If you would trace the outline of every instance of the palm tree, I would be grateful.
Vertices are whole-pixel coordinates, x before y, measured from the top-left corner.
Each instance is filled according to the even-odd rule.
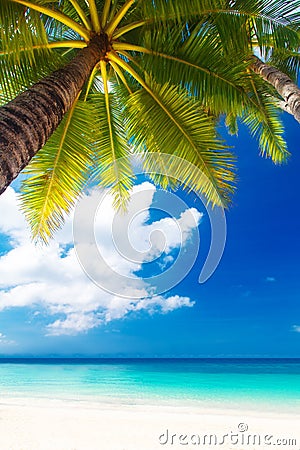
[[[300,55],[299,51],[300,9],[300,3],[296,1],[283,2],[279,1],[243,0],[237,0],[231,3],[234,20],[225,14],[215,22],[223,41],[224,49],[239,51],[243,50],[244,54],[248,54],[251,61],[250,69],[258,74],[275,88],[274,95],[277,99],[278,106],[293,115],[296,120],[300,123],[300,90],[296,83],[299,70]],[[230,28],[230,34],[223,31]],[[259,53],[263,59],[257,57]]]
[[[252,134],[258,137],[261,152],[277,163],[285,161],[288,155],[272,87],[251,70],[251,50],[257,37],[262,49],[271,48],[269,36],[281,36],[280,42],[296,33],[278,18],[280,9],[276,7],[265,16],[266,1],[188,0],[190,2],[159,0],[1,0],[0,12],[1,34],[0,67],[0,97],[3,105],[0,110],[0,194],[25,167],[21,203],[34,237],[46,241],[60,225],[91,177],[93,182],[112,188],[117,206],[123,205],[133,184],[132,153],[138,152],[148,169],[154,173],[161,153],[170,153],[192,163],[207,176],[198,178],[187,174],[194,188],[204,193],[213,204],[227,204],[234,189],[234,159],[215,131],[218,118],[224,114],[230,132],[236,132],[238,118],[248,126]],[[166,188],[182,169],[175,167],[169,177],[152,177]],[[285,21],[299,2],[294,2],[281,13]],[[226,36],[229,24],[236,42]],[[256,33],[249,33],[249,25],[257,27]],[[149,152],[157,154],[158,158],[146,158]],[[245,31],[238,33],[241,23],[245,24]],[[272,34],[264,28],[272,23]],[[276,5],[287,2],[277,0]]]
[[[262,61],[261,59],[256,57],[251,67],[252,69],[275,88],[279,95],[278,103],[281,108],[290,114],[300,123],[300,90],[291,77],[286,74],[275,67]],[[295,55],[295,58],[298,64],[299,55],[298,57],[298,51]]]

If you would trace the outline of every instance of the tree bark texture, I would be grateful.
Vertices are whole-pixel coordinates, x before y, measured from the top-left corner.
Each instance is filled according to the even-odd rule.
[[[283,109],[293,115],[296,120],[300,123],[300,90],[296,84],[285,74],[274,67],[262,62],[259,58],[255,58],[255,60],[251,67],[254,72],[258,74],[265,80],[271,84],[274,87],[284,100]]]
[[[0,109],[0,195],[5,190],[32,158],[44,145],[60,123],[65,113],[69,110],[97,62],[100,60],[101,52],[98,43],[92,40],[88,46],[78,52],[70,63],[43,79],[21,94]]]

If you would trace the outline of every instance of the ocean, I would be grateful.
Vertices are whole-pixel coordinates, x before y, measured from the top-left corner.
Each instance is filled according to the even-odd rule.
[[[227,409],[233,408],[260,409],[277,412],[300,413],[300,359],[80,359],[60,358],[26,359],[0,358],[0,399],[24,397],[59,400],[99,402],[106,404],[149,404],[193,406]]]

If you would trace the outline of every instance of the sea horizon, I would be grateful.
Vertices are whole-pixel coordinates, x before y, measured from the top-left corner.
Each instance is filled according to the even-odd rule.
[[[128,357],[124,356],[114,356],[110,357],[104,356],[50,356],[14,356],[0,355],[0,363],[8,361],[46,361],[50,360],[55,361],[67,360],[74,361],[108,361],[121,360],[128,361],[132,360],[147,361],[165,361],[163,360],[172,361],[193,361],[197,360],[202,361],[257,361],[296,361],[294,362],[300,361],[300,357],[274,357],[270,356],[248,357],[241,356],[227,357],[228,356],[220,357],[196,357],[192,356],[182,357],[164,356],[166,357],[154,356],[149,357],[141,356],[132,356]]]

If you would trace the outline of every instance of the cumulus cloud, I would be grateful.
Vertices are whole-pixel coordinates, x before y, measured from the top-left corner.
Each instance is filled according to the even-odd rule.
[[[191,307],[194,303],[189,297],[158,295],[154,287],[135,273],[142,268],[144,263],[157,258],[158,265],[162,270],[173,261],[172,251],[180,246],[186,246],[193,232],[201,221],[202,214],[194,208],[186,209],[175,222],[170,216],[149,224],[149,213],[156,187],[149,183],[143,183],[134,187],[135,202],[140,202],[140,212],[127,224],[130,211],[118,220],[113,234],[112,230],[115,214],[110,194],[105,195],[95,221],[94,228],[97,244],[103,255],[107,266],[112,267],[127,280],[122,288],[123,298],[103,290],[88,278],[77,259],[72,237],[72,217],[68,218],[65,226],[47,247],[36,246],[31,242],[29,230],[18,208],[17,193],[10,187],[0,198],[0,232],[10,241],[11,249],[0,257],[0,311],[8,308],[29,307],[34,311],[33,317],[40,317],[40,310],[47,318],[46,334],[58,335],[84,332],[113,320],[121,319],[133,312],[144,310],[151,314],[159,312],[166,313],[181,307]],[[116,240],[120,241],[128,224],[128,241],[123,249],[126,257],[116,247]],[[96,271],[103,280],[109,276],[104,267],[97,266]],[[92,190],[85,198],[88,212],[88,202],[92,202],[96,192]],[[138,192],[143,192],[142,197],[138,196]],[[88,264],[93,265],[93,259]]]

